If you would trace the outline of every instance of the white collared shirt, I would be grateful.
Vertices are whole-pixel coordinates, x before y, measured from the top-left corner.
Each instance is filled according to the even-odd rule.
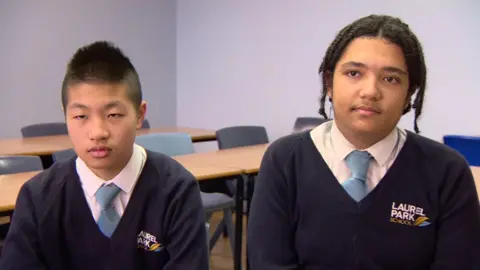
[[[84,161],[79,158],[76,159],[76,169],[79,176],[86,199],[95,221],[98,221],[100,213],[100,205],[96,202],[95,194],[100,187],[105,184],[106,185],[113,183],[117,185],[121,190],[117,197],[113,201],[114,206],[120,217],[122,216],[127,205],[146,160],[146,153],[145,149],[135,144],[131,158],[119,174],[109,181],[104,181],[94,174],[87,166]]]
[[[367,176],[367,184],[370,191],[379,183],[395,160],[397,156],[404,144],[406,139],[406,132],[400,128],[396,128],[388,135],[380,141],[366,149],[356,149],[341,133],[333,120],[324,123],[313,129],[310,133],[310,135],[317,149],[336,178],[341,183],[349,179],[351,174],[346,164],[345,159],[349,153],[355,150],[363,150],[367,151],[372,155],[373,159],[370,164]]]

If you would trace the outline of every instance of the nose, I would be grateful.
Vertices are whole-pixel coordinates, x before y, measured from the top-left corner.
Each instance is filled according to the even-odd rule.
[[[89,134],[90,140],[100,141],[108,138],[110,134],[109,131],[107,124],[105,120],[99,117],[95,117],[91,122],[90,130]]]
[[[364,79],[364,84],[363,82],[362,88],[360,92],[360,97],[365,99],[374,100],[378,100],[381,96],[381,92],[379,88],[379,82],[378,82],[376,77],[372,75],[367,78]]]

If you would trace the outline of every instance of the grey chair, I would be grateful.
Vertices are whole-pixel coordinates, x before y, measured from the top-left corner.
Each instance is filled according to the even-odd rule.
[[[40,157],[36,156],[0,156],[0,175],[5,174],[11,174],[25,172],[36,171],[43,170],[43,166]]]
[[[232,210],[235,206],[235,199],[222,193],[211,193],[201,192],[202,204],[207,216],[207,221],[209,221],[214,212],[223,211],[223,218],[215,230],[209,242],[209,250],[211,251],[225,228],[228,232],[231,249],[233,255],[234,247],[234,239]],[[137,136],[136,139],[136,143],[141,146],[152,151],[162,153],[171,156],[184,155],[194,153],[194,147],[190,135],[185,133],[154,133]]]
[[[319,125],[325,122],[330,121],[330,119],[326,119],[315,117],[298,117],[295,122],[294,125],[293,129],[293,133],[297,133],[305,131],[309,131],[313,129]]]
[[[250,146],[269,143],[268,135],[265,127],[261,126],[232,126],[220,129],[216,131],[216,136],[219,149],[226,149],[240,147]],[[236,194],[236,181],[227,181],[226,184],[228,189],[232,194]],[[247,194],[249,190],[245,189],[245,197]],[[222,187],[217,187],[220,189]]]
[[[59,161],[65,160],[76,156],[76,152],[72,149],[68,149],[60,151],[59,151],[52,154],[52,158],[54,162]]]
[[[24,138],[33,137],[45,136],[56,135],[64,135],[68,134],[68,130],[65,122],[50,122],[48,123],[41,123],[29,125],[25,126],[21,128],[22,137]]]
[[[146,119],[145,118],[142,124],[142,129],[150,129],[151,127],[149,121]]]
[[[216,131],[216,135],[219,149],[224,149],[254,145],[268,143],[269,141],[266,129],[262,126],[233,126],[220,129]]]
[[[40,157],[36,156],[0,156],[0,175],[5,174],[11,174],[25,172],[44,170],[42,164]],[[9,228],[9,224],[2,224],[0,227],[0,254],[1,256],[3,246],[3,242]]]

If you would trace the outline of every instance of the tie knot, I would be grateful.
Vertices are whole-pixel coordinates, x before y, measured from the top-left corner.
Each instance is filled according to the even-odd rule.
[[[369,167],[370,161],[373,157],[366,151],[362,151],[354,150],[345,158],[347,166],[350,170],[353,178],[356,178],[363,181],[366,181],[368,169]]]
[[[111,202],[118,194],[120,192],[120,188],[114,184],[110,184],[112,185],[105,185],[99,188],[95,194],[95,197],[102,209],[106,208]]]

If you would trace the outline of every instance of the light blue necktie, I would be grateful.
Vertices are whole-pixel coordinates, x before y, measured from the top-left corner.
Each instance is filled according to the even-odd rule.
[[[355,150],[350,153],[345,159],[347,166],[350,170],[351,174],[350,178],[342,184],[344,188],[347,192],[354,200],[358,202],[362,200],[368,193],[367,183],[367,174],[370,163],[372,156],[368,152]]]
[[[120,219],[120,217],[116,210],[114,209],[112,201],[118,194],[120,192],[120,188],[114,184],[109,185],[100,187],[95,194],[96,199],[101,208],[101,212],[97,223],[100,229],[104,235],[110,238],[114,231]]]

